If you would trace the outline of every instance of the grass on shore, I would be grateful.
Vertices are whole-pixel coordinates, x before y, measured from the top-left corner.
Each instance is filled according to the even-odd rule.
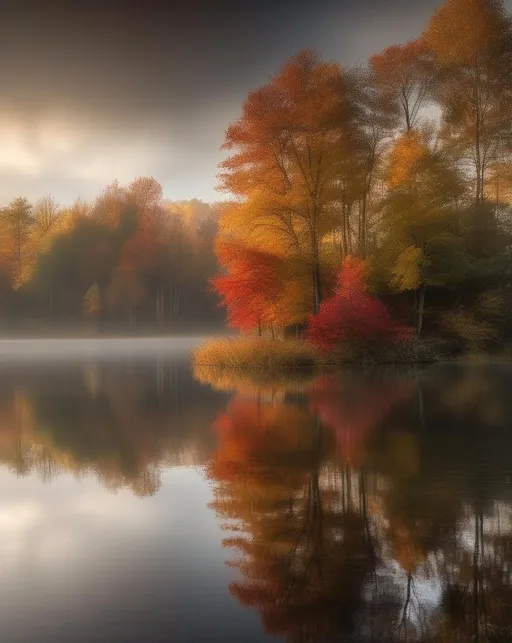
[[[319,365],[321,361],[321,357],[316,348],[304,341],[291,339],[283,341],[251,337],[236,337],[209,340],[192,350],[192,361],[194,368],[201,367],[214,367],[218,369],[234,368],[239,369],[256,369],[271,373],[282,372],[296,369],[313,368]]]
[[[235,337],[211,339],[192,350],[192,362],[195,370],[216,370],[218,380],[221,372],[229,369],[259,371],[263,374],[262,379],[276,374],[292,372],[301,369],[315,370],[321,367],[326,368],[345,364],[372,365],[414,364],[439,362],[453,359],[453,353],[450,347],[444,343],[434,339],[414,339],[404,344],[375,346],[361,345],[343,345],[326,353],[320,351],[305,340],[297,339],[276,340],[239,336]]]

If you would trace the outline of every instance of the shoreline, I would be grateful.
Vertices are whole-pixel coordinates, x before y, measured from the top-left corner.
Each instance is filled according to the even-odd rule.
[[[487,353],[483,352],[473,353],[468,352],[455,355],[445,347],[424,341],[416,341],[406,345],[374,347],[358,347],[357,351],[350,347],[342,347],[342,350],[332,350],[328,354],[315,348],[308,341],[295,339],[275,340],[238,336],[234,338],[217,337],[209,339],[191,349],[191,361],[194,368],[214,370],[267,374],[302,372],[324,372],[350,366],[374,367],[379,366],[426,366],[436,364],[448,364],[507,363],[512,362],[512,355]]]

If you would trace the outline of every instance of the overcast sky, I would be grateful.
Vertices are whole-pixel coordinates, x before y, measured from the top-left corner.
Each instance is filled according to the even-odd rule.
[[[122,184],[139,175],[152,175],[164,185],[164,195],[170,199],[198,198],[209,201],[221,198],[214,190],[216,169],[226,126],[237,117],[247,92],[266,82],[287,57],[304,48],[315,48],[325,57],[350,65],[391,44],[418,36],[440,0],[185,0],[178,9],[178,0],[117,1],[113,0],[0,0],[0,205],[20,194],[32,199],[50,193],[65,204],[79,197],[90,198],[116,177]]]

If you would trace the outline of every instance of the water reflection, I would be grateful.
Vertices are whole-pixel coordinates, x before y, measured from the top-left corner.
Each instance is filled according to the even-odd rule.
[[[238,570],[239,578],[230,584],[230,592],[241,604],[257,610],[267,634],[281,634],[290,642],[365,641],[512,641],[512,426],[512,399],[508,392],[512,369],[505,365],[454,366],[401,372],[363,371],[324,375],[308,383],[292,380],[261,387],[245,378],[213,425],[218,444],[206,472],[213,485],[214,499],[210,507],[224,524],[227,563]],[[234,381],[217,381],[211,372],[214,388],[233,388]]]
[[[160,487],[162,471],[171,466],[203,464],[212,446],[212,437],[207,430],[209,424],[222,403],[222,399],[207,391],[201,391],[201,405],[194,405],[191,399],[202,389],[192,378],[185,363],[155,358],[130,361],[116,360],[73,360],[63,363],[44,362],[40,364],[9,364],[0,374],[0,460],[20,477],[36,472],[44,482],[49,482],[63,473],[71,473],[78,478],[93,476],[112,492],[125,488],[142,497],[154,495]]]
[[[52,641],[105,640],[172,640],[261,642],[274,636],[292,642],[500,642],[512,640],[512,398],[509,394],[512,368],[504,364],[457,365],[407,370],[360,370],[255,380],[251,376],[205,369],[192,374],[184,359],[157,354],[45,360],[3,361],[0,365],[0,465],[1,490],[0,521],[4,543],[0,564],[1,640],[34,641],[41,626],[51,622]]]

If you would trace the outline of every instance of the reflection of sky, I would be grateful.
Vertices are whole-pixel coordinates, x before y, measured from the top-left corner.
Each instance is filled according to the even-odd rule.
[[[256,612],[242,608],[229,593],[228,586],[234,572],[224,565],[227,553],[220,545],[222,534],[213,512],[206,507],[211,497],[210,489],[200,470],[184,467],[162,472],[162,489],[153,497],[141,499],[124,490],[114,494],[104,490],[93,477],[79,481],[67,474],[59,476],[51,484],[43,485],[35,474],[19,479],[4,469],[0,471],[0,640],[21,642],[48,640],[54,643],[89,641],[229,641],[260,641],[264,639]]]

